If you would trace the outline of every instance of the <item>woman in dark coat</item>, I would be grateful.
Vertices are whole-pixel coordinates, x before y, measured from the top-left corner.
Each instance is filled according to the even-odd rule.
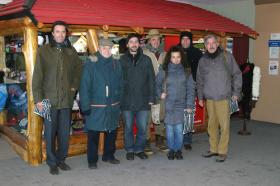
[[[123,83],[122,78],[122,70],[119,62],[112,57],[111,50],[113,44],[110,40],[101,39],[99,43],[99,50],[95,55],[90,57],[90,61],[86,62],[83,70],[80,88],[80,100],[82,112],[84,113],[86,121],[86,128],[88,131],[88,165],[90,169],[97,169],[99,136],[100,132],[104,132],[105,134],[104,150],[102,160],[114,164],[119,164],[120,162],[114,157],[116,136],[116,129],[118,125],[120,114],[120,102]]]

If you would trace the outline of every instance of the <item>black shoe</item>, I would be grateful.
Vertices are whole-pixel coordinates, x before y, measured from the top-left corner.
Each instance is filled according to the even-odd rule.
[[[112,159],[106,160],[102,160],[102,161],[113,164],[120,164],[120,161],[118,159],[114,158]]]
[[[126,159],[129,160],[134,160],[134,153],[132,152],[128,152],[126,155]]]
[[[71,170],[70,166],[69,166],[64,162],[60,162],[57,164],[57,168],[58,166],[61,170],[66,171]]]
[[[191,144],[185,144],[184,146],[185,150],[192,150],[192,148]]]
[[[97,163],[95,162],[91,162],[93,163],[88,163],[88,168],[91,169],[97,169]]]
[[[206,153],[202,155],[204,158],[209,158],[214,156],[218,156],[218,153],[210,152],[212,151],[207,151]]]
[[[170,150],[167,155],[168,159],[170,160],[174,160],[175,156],[175,152],[172,150]]]
[[[58,167],[56,166],[49,166],[49,170],[50,174],[54,175],[58,175],[59,173]]]
[[[141,159],[148,159],[148,156],[143,152],[138,152],[140,153],[135,153],[135,155]]]
[[[183,151],[177,151],[175,154],[176,159],[178,160],[182,160],[183,159],[182,152]]]
[[[224,162],[226,160],[227,156],[226,154],[219,154],[217,158],[216,157],[216,162]]]

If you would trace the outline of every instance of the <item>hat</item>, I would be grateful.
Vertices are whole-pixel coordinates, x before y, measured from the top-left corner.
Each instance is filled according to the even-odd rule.
[[[140,35],[136,33],[131,33],[127,36],[126,43],[127,45],[129,41],[129,40],[134,37],[136,37],[138,40],[140,44]]]
[[[192,42],[193,37],[193,34],[192,33],[187,31],[183,31],[182,33],[181,31],[180,38],[180,43],[183,37],[188,37]]]
[[[155,36],[161,37],[161,35],[157,29],[150,29],[147,36],[146,35],[146,39],[149,39]]]
[[[103,38],[99,40],[99,46],[106,46],[113,47],[114,43],[108,39],[103,39]]]

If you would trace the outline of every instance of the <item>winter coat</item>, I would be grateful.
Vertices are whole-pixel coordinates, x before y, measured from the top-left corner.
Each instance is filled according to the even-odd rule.
[[[35,103],[40,102],[44,99],[49,99],[51,104],[52,108],[60,109],[65,108],[72,108],[75,92],[78,89],[80,80],[80,75],[82,68],[82,64],[74,48],[70,46],[65,48],[51,47],[50,44],[47,44],[38,49],[33,75],[32,84],[32,90],[34,98]]]
[[[224,52],[224,50],[218,49],[220,51],[214,59],[210,57],[205,53],[199,62],[197,74],[197,86],[198,100],[202,100],[203,98],[213,100],[221,100],[228,99],[232,96],[236,96],[240,97],[240,94],[242,86],[242,75],[240,70],[232,54],[228,52]]]
[[[86,129],[90,130],[101,131],[111,131],[116,129],[118,125],[119,121],[120,111],[120,102],[122,91],[123,82],[122,77],[122,71],[120,63],[115,59],[111,56],[110,58],[104,58],[98,51],[95,56],[91,56],[90,60],[85,63],[82,74],[79,93],[82,112],[87,113],[85,116],[86,122]]]
[[[184,68],[181,64],[177,64],[169,63],[167,76],[166,83],[166,90],[167,96],[165,100],[165,117],[164,122],[167,124],[176,124],[183,123],[184,119],[184,109],[194,109],[195,89],[195,84],[193,80],[192,75],[186,74]],[[164,90],[164,86],[165,72],[161,67],[156,79],[156,84],[157,96],[159,99]]]
[[[138,53],[134,59],[128,50],[124,55],[121,56],[120,60],[123,72],[124,86],[121,107],[121,109],[125,111],[133,111],[150,110],[150,106],[149,103],[155,103],[155,78],[153,66],[150,58],[146,55],[144,55],[142,49],[139,48]]]
[[[163,64],[164,59],[166,55],[166,52],[161,52],[158,59],[157,58],[155,54],[149,50],[148,49],[144,49],[143,52],[145,55],[149,56],[152,62],[155,74],[156,75],[157,75],[159,71],[159,67],[162,63]]]

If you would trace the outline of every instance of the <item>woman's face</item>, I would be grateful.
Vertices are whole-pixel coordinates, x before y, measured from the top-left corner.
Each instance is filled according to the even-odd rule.
[[[171,62],[174,64],[180,64],[181,62],[181,57],[180,52],[172,52],[171,55]]]

